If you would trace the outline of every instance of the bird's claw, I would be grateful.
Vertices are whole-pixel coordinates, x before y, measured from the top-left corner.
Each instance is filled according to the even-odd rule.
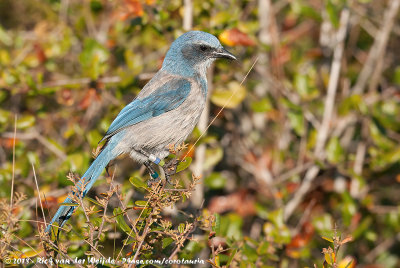
[[[171,178],[172,175],[176,174],[177,164],[178,166],[179,160],[175,158],[169,161],[163,166],[162,167],[164,171],[165,177],[168,184],[173,185]],[[151,170],[150,171],[150,175],[151,177],[147,182],[148,187],[151,187],[151,185],[155,184],[160,182],[161,179],[157,173]]]
[[[158,178],[152,178],[147,181],[148,188],[149,187],[150,187],[154,184],[155,184],[159,183],[161,179],[159,178],[161,177],[156,177]]]
[[[151,177],[147,182],[148,187],[150,187],[155,184],[159,183],[161,180],[161,178],[159,177],[155,178]],[[173,185],[173,183],[171,181],[170,175],[166,174],[165,173],[165,177],[168,184]]]
[[[177,158],[173,158],[164,165],[163,168],[166,175],[172,175],[176,174],[176,170],[179,163],[179,160]]]

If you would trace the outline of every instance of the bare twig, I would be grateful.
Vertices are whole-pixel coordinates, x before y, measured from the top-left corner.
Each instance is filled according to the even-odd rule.
[[[63,258],[67,259],[72,263],[78,267],[83,268],[82,264],[76,263],[75,262],[69,255],[62,252],[51,240],[47,240],[49,241],[45,241],[47,242],[55,249],[57,249],[60,254],[61,254]]]
[[[152,210],[150,214],[146,219],[146,223],[143,231],[141,237],[138,236],[137,238],[139,241],[139,243],[136,249],[136,252],[133,258],[133,260],[137,260],[137,258],[138,258],[145,239],[150,230],[150,226],[153,222],[153,215],[155,215],[155,208],[152,208]],[[165,184],[163,184],[159,190],[158,192],[162,192],[164,190],[165,186]],[[148,206],[153,195],[151,195],[148,200],[147,204],[145,208]],[[140,218],[141,215],[144,210],[145,209],[143,209],[136,221],[137,223]],[[122,247],[120,252],[121,253],[123,248]],[[133,265],[131,264],[129,267],[130,267]],[[155,187],[159,187],[158,185]],[[136,226],[136,225],[137,224],[133,225]]]
[[[98,230],[98,234],[96,243],[95,244],[96,249],[100,240],[101,236],[104,226],[106,216],[107,208],[109,201],[111,197],[112,196],[108,197],[107,196],[107,201],[104,205],[104,209],[103,214],[102,221]],[[115,166],[114,170],[110,184],[109,190],[110,192],[113,188],[113,183],[115,174],[115,170],[116,168]]]
[[[210,68],[210,70],[208,73],[208,94],[205,106],[203,111],[200,117],[199,123],[198,123],[197,127],[202,134],[206,134],[210,107],[210,97],[213,85],[211,79],[213,71],[213,68]],[[197,176],[203,179],[204,165],[206,154],[206,144],[201,144],[196,148],[195,155],[195,160],[192,166],[192,172]],[[200,183],[196,188],[196,190],[193,194],[191,201],[194,207],[198,208],[201,204],[204,197],[204,184]]]
[[[21,133],[15,134],[15,138],[23,140],[30,140],[35,139],[37,140],[48,149],[58,156],[60,159],[64,160],[68,157],[67,156],[64,152],[60,150],[41,135],[36,131],[31,131],[33,132],[25,133]],[[15,133],[8,132],[2,133],[2,137],[9,138],[13,137]]]
[[[353,88],[353,94],[361,94],[365,89],[367,82],[371,77],[371,85],[376,85],[381,75],[381,69],[376,71],[376,67],[379,61],[383,60],[385,51],[391,30],[392,30],[400,4],[400,0],[391,0],[385,12],[383,25],[376,36],[374,43],[371,48],[366,62],[363,67],[355,85]]]
[[[271,15],[272,4],[270,0],[259,0],[258,3],[258,17],[260,30],[259,34],[259,38],[262,43],[267,44],[271,44],[272,42],[272,34],[270,30],[271,28],[271,22],[272,24],[270,13]]]
[[[183,25],[183,29],[186,31],[188,31],[192,29],[193,25],[193,5],[192,0],[184,0],[184,8]]]
[[[280,175],[276,176],[276,177],[274,180],[274,184],[277,185],[278,185],[289,179],[294,176],[305,171],[306,170],[310,168],[313,164],[312,162],[308,162],[301,165],[299,165],[292,169]]]
[[[355,174],[360,175],[361,175],[363,167],[365,157],[367,148],[367,146],[365,142],[360,141],[357,146],[355,162],[354,160],[354,170]],[[354,177],[351,181],[350,192],[351,196],[355,198],[358,198],[360,194],[360,183],[358,179]]]
[[[74,78],[70,78],[66,79],[62,79],[54,81],[50,81],[43,84],[42,87],[55,87],[73,85],[89,84],[92,80],[91,78],[78,78],[72,79]],[[97,79],[98,82],[107,84],[110,83],[119,83],[121,80],[119,76],[113,76],[109,77],[105,77]]]
[[[348,9],[343,9],[340,18],[340,25],[336,37],[337,42],[334,51],[333,59],[327,93],[324,108],[325,106],[321,127],[318,132],[316,145],[314,153],[316,157],[322,159],[323,157],[323,150],[329,133],[331,120],[333,116],[335,97],[339,81],[341,65],[341,60],[343,55],[345,36],[346,38],[347,27],[350,17],[350,13]],[[289,201],[284,210],[284,219],[287,220],[292,214],[309,190],[320,169],[317,165],[313,165],[307,172],[303,181],[300,187],[296,192],[292,199]]]
[[[35,164],[31,163],[33,172],[33,174],[35,181],[36,186],[38,194],[38,196],[39,200],[42,213],[45,225],[45,227],[47,227],[47,223],[43,207],[42,201],[40,196],[40,192],[38,184],[35,170],[34,165]]]
[[[397,234],[397,235],[393,237],[393,236],[386,239],[381,243],[378,245],[373,249],[365,256],[365,260],[372,263],[378,256],[384,252],[387,252],[388,250],[396,241],[400,241],[400,234]]]
[[[192,226],[186,233],[182,239],[182,241],[186,241],[186,240],[191,233],[195,230],[197,226],[197,222],[195,221]],[[168,259],[171,260],[175,257],[175,256],[180,250],[183,245],[184,244],[178,244],[173,252]]]
[[[10,209],[12,209],[13,205],[13,197],[14,189],[15,171],[15,153],[16,135],[17,117],[16,113],[15,115],[14,131],[13,136],[13,150],[12,175],[10,199]]]
[[[68,17],[68,13],[69,1],[71,0],[62,0],[60,5],[59,14],[60,20],[64,22],[65,24],[67,21]]]

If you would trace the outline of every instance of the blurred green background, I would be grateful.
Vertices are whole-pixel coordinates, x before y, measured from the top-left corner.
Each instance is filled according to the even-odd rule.
[[[216,118],[193,150],[191,167],[175,176],[184,186],[189,183],[192,173],[202,177],[190,199],[178,202],[160,215],[171,220],[175,229],[188,220],[188,215],[197,215],[205,226],[211,218],[213,229],[197,227],[179,252],[179,257],[210,259],[214,266],[251,267],[309,267],[335,264],[344,267],[400,267],[400,72],[399,61],[400,33],[398,9],[400,1],[338,0],[235,0],[231,1],[91,0],[0,0],[0,191],[2,218],[0,237],[0,256],[35,256],[31,249],[43,249],[36,221],[44,221],[38,205],[34,169],[41,194],[47,200],[44,209],[48,221],[69,190],[68,172],[82,175],[92,160],[92,152],[116,115],[133,98],[160,67],[169,45],[180,35],[190,29],[206,31],[218,36],[223,45],[239,58],[238,62],[218,61],[210,72],[210,101],[199,125],[187,141],[191,147],[211,121]],[[148,176],[140,166],[127,158],[117,160],[110,170],[128,206],[146,195],[128,180],[135,177],[144,182]],[[122,240],[127,238],[120,222],[108,229],[100,240],[102,255],[111,256],[121,249]],[[89,247],[74,233],[66,233],[61,237],[70,257],[84,257]],[[353,241],[343,244],[333,261],[327,260],[322,248],[334,247],[330,241],[335,231],[342,239],[351,236]],[[147,249],[140,258],[169,257],[174,248],[166,241],[161,250]],[[82,236],[86,219],[79,209],[67,225]],[[94,198],[109,188],[107,180],[100,178],[88,196]],[[9,207],[12,177],[14,181],[13,192],[25,194],[27,199]],[[128,256],[135,252],[135,246],[124,246],[123,255]],[[119,208],[119,202],[111,199],[109,206]],[[130,211],[133,220],[139,213]],[[220,245],[223,251],[215,253]],[[250,69],[248,77],[240,84]]]

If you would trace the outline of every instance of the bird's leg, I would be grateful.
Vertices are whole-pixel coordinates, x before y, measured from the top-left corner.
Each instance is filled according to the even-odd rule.
[[[175,158],[171,160],[166,164],[165,164],[164,160],[159,159],[159,158],[152,154],[150,154],[143,150],[140,150],[140,153],[147,157],[149,159],[144,163],[150,172],[151,175],[153,179],[148,182],[148,184],[155,183],[153,182],[158,182],[160,179],[158,175],[151,166],[151,162],[163,168],[165,176],[166,179],[168,183],[172,185],[173,184],[170,179],[170,176],[176,173],[177,163],[180,161]]]
[[[153,168],[151,165],[152,164],[148,161],[144,162],[144,164],[148,170],[150,174],[151,178],[148,182],[148,186],[149,186],[154,183],[158,183],[160,180],[160,178],[158,174]]]

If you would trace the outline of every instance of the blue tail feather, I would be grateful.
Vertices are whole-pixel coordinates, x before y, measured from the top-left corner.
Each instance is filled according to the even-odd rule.
[[[116,156],[113,152],[115,145],[114,143],[108,143],[105,147],[93,162],[78,182],[77,187],[79,191],[82,191],[83,198],[93,185],[97,179],[101,174],[110,161],[116,157]],[[50,234],[52,224],[57,223],[59,227],[62,227],[71,216],[74,212],[77,206],[60,205],[60,207],[49,224],[46,228],[46,232]],[[76,203],[71,198],[67,197],[62,204],[69,203]],[[83,192],[80,187],[84,187]]]

